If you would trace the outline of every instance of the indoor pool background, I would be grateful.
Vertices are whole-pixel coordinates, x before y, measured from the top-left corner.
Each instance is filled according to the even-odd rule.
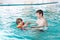
[[[0,6],[0,40],[60,40],[60,6],[59,5],[55,5],[53,6],[52,4],[51,8],[48,8],[46,5],[45,7],[42,5],[42,6]],[[16,20],[17,18],[22,18],[24,20],[24,22],[27,22],[28,21],[28,22],[31,22],[32,24],[30,24],[28,27],[31,27],[31,26],[35,25],[33,24],[36,21],[36,16],[35,13],[37,9],[40,9],[41,8],[44,11],[44,16],[46,19],[48,23],[48,30],[46,30],[45,32],[36,31],[36,30],[34,31],[34,30],[24,30],[25,31],[21,30],[16,27],[17,26],[15,22],[16,22]],[[52,9],[52,8],[54,8]],[[40,7],[40,8],[39,7]],[[41,7],[42,7],[42,8]]]

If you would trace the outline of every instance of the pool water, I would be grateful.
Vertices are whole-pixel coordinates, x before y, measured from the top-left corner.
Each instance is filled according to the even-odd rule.
[[[37,8],[34,7],[36,6],[32,7],[26,6],[28,7],[24,6],[26,7],[22,6],[8,6],[10,7],[6,6],[2,7],[1,5],[0,10],[0,40],[60,40],[60,13],[59,8],[60,8],[58,4],[57,8],[56,8],[53,10],[51,11],[58,10],[54,12],[48,11],[49,7],[47,10],[45,6],[44,12],[44,16],[46,19],[48,23],[48,30],[47,30],[44,32],[42,32],[34,30],[21,30],[16,27],[17,25],[16,24],[16,20],[17,18],[21,18],[25,21],[23,22],[28,22],[26,21],[33,23],[27,26],[30,27],[36,24],[35,23],[35,22],[37,18],[36,17],[35,13],[37,9]]]

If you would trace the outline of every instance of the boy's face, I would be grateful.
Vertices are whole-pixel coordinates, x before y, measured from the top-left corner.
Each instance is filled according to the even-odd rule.
[[[38,18],[42,17],[42,14],[36,13],[36,15]]]
[[[23,21],[19,20],[17,21],[21,22]]]

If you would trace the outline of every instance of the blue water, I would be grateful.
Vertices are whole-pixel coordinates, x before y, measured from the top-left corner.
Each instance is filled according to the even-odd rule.
[[[17,18],[21,18],[25,21],[23,22],[28,22],[26,21],[33,23],[27,26],[30,27],[34,25],[33,22],[34,24],[36,20],[37,19],[35,13],[37,9],[37,7],[36,9],[34,5],[33,7],[27,6],[23,6],[17,7],[19,6],[15,7],[16,6],[12,7],[14,6],[7,7],[9,6],[5,7],[7,6],[1,7],[0,8],[0,40],[60,40],[60,11],[59,10],[60,6],[58,5],[56,6],[55,6],[54,10],[48,11],[49,7],[47,10],[47,7],[45,7],[44,12],[44,16],[46,19],[48,23],[48,30],[47,30],[44,32],[42,32],[34,30],[21,30],[16,27],[17,26],[16,23],[15,23]],[[43,8],[42,7],[42,9],[43,9]]]

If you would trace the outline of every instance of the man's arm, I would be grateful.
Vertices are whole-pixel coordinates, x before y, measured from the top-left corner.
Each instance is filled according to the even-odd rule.
[[[37,26],[35,27],[30,27],[33,28],[40,28],[45,26]]]

